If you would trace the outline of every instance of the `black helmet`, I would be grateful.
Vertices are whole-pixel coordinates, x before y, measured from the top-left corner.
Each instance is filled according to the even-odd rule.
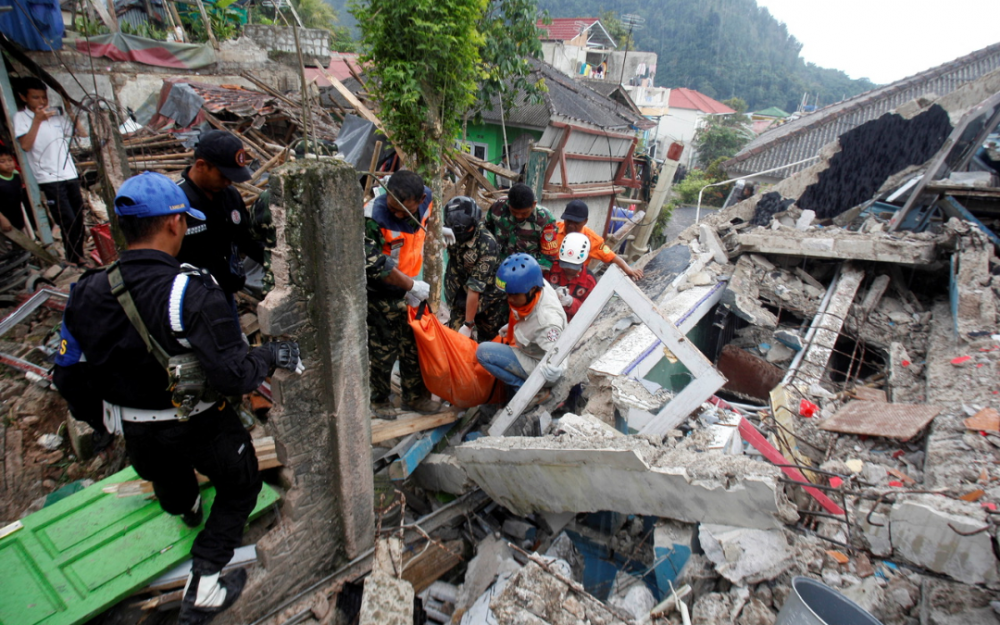
[[[481,209],[472,198],[465,196],[456,196],[447,202],[444,209],[444,225],[453,230],[458,243],[464,243],[471,238],[482,215]]]

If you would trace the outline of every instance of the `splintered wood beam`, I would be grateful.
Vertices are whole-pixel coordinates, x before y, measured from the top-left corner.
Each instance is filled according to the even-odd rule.
[[[457,539],[442,543],[434,541],[427,544],[426,549],[418,551],[416,555],[404,560],[402,579],[410,582],[416,594],[421,593],[427,588],[462,561],[463,540]]]
[[[429,415],[418,415],[392,420],[386,420],[372,419],[372,443],[374,444],[401,437],[414,433],[428,430],[454,422],[459,419],[460,411],[450,411]]]
[[[284,466],[278,457],[273,436],[253,440],[259,470],[264,470]],[[133,480],[105,486],[102,491],[109,494],[116,494],[118,498],[152,494],[154,492],[152,483],[145,480]],[[200,486],[210,481],[208,477],[196,472],[196,477]]]

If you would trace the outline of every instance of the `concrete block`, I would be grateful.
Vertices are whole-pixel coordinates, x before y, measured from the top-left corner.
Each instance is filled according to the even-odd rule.
[[[623,434],[593,415],[577,415],[570,413],[565,413],[556,423],[552,434],[570,434],[592,438],[596,440],[615,438],[625,436]]]
[[[307,323],[308,319],[305,302],[297,298],[290,288],[278,287],[269,293],[265,299],[258,306],[257,314],[261,331],[268,336],[275,336],[290,335]]]
[[[461,613],[471,608],[474,602],[502,575],[510,575],[520,569],[520,565],[515,561],[506,540],[491,535],[487,537],[477,545],[476,554],[468,563],[464,581],[459,590],[457,601],[455,605],[455,613]]]
[[[872,554],[879,557],[888,557],[892,555],[892,545],[889,520],[887,516],[878,512],[873,512],[869,517],[867,505],[858,510],[858,524]]]
[[[740,586],[774,579],[788,569],[794,562],[795,551],[790,547],[782,530],[762,530],[706,524],[702,524],[699,529],[700,543],[706,555],[716,566],[718,573],[734,584]]]
[[[890,512],[891,542],[895,553],[918,565],[968,584],[990,584],[998,581],[997,564],[990,535],[986,530],[965,537],[957,532],[968,533],[990,525],[985,512],[974,504],[943,499],[924,495],[896,502]]]
[[[88,460],[93,457],[94,453],[92,436],[94,432],[93,428],[88,424],[82,421],[77,420],[67,413],[66,423],[67,425],[67,434],[74,452],[79,460],[84,461]]]
[[[365,579],[359,619],[359,625],[409,625],[413,624],[414,590],[410,583],[393,575],[395,564],[401,560],[402,540],[398,538],[388,538],[376,545],[375,559],[372,574]]]
[[[725,265],[729,263],[729,258],[724,246],[715,229],[705,224],[699,224],[699,240],[704,249],[711,253],[714,260],[721,265]]]
[[[413,476],[419,486],[430,491],[448,493],[454,495],[462,495],[476,486],[469,478],[464,469],[454,456],[447,454],[432,454],[427,456],[416,469]]]
[[[567,583],[566,579],[549,572],[533,560],[515,574],[500,594],[491,601],[490,606],[497,620],[488,622],[537,624],[590,623],[594,625],[626,625],[632,621],[596,599],[576,583]]]
[[[938,256],[937,242],[933,240],[896,237],[878,233],[870,234],[839,231],[832,235],[825,230],[801,231],[783,228],[780,232],[751,231],[739,235],[739,243],[742,250],[748,252],[849,260],[862,260],[903,264],[926,264],[934,261]]]
[[[455,455],[475,482],[497,502],[521,516],[534,512],[586,512],[607,511],[658,516],[688,522],[707,522],[764,529],[774,528],[797,518],[794,507],[788,501],[778,481],[780,469],[741,457],[698,453],[655,446],[642,438],[622,437],[595,442],[566,435],[556,438],[484,437],[456,448]]]

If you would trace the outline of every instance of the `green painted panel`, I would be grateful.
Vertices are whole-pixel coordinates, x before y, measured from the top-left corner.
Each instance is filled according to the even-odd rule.
[[[155,500],[139,496],[123,498],[102,492],[105,486],[139,478],[131,467],[21,520],[24,527],[0,541],[0,625],[71,625],[83,622],[112,605],[187,558],[198,530],[187,527],[180,518],[164,514]],[[278,493],[265,483],[250,519],[259,516],[279,499]],[[207,517],[215,496],[214,488],[206,487],[202,492]]]

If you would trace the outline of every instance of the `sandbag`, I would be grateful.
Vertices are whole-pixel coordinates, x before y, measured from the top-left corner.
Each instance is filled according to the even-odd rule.
[[[430,392],[460,408],[466,408],[501,401],[503,385],[476,360],[477,342],[442,324],[424,302],[418,308],[408,307],[409,323],[414,333],[422,376],[425,385]]]

